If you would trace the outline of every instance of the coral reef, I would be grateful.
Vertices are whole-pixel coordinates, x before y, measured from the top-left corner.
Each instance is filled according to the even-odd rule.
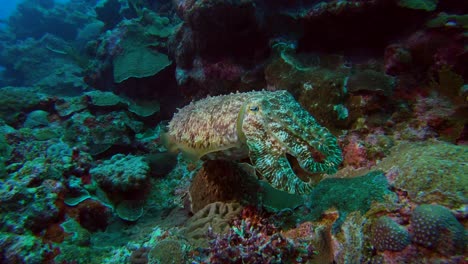
[[[294,44],[286,42],[281,42],[273,44],[273,49],[275,53],[272,60],[265,68],[265,77],[268,86],[270,90],[285,89],[297,97],[302,106],[311,113],[314,113],[314,117],[322,124],[330,128],[333,128],[347,122],[346,118],[340,118],[340,115],[334,110],[334,106],[343,102],[347,91],[346,84],[351,69],[345,65],[342,57],[337,56],[325,57],[298,54]]]
[[[31,110],[39,106],[47,101],[47,97],[34,89],[29,87],[2,87],[0,90],[1,97],[0,110],[0,118],[8,124],[15,126],[19,120],[19,116],[22,112]]]
[[[131,142],[135,132],[141,132],[141,123],[136,120],[131,120],[127,113],[120,111],[116,111],[108,115],[94,115],[87,111],[74,113],[66,122],[67,128],[64,132],[63,140],[72,145],[83,146],[87,151],[93,155],[98,155],[107,151],[114,146],[119,146],[123,147],[128,146]],[[75,137],[79,134],[80,138]]]
[[[75,95],[84,91],[87,87],[82,78],[82,70],[86,63],[87,57],[79,52],[78,48],[66,41],[54,35],[46,34],[37,39],[28,38],[16,44],[6,45],[0,54],[0,64],[5,65],[6,71],[10,79],[5,79],[6,83],[16,86],[37,86],[41,87],[41,92],[55,95],[59,94],[66,95]],[[17,80],[21,80],[20,84]]]
[[[266,58],[269,50],[266,34],[260,30],[261,26],[256,14],[255,1],[233,1],[225,2],[216,0],[188,1],[174,1],[178,15],[183,19],[183,23],[171,39],[169,46],[177,65],[176,71],[178,84],[184,87],[184,93],[188,96],[193,96],[197,98],[212,94],[211,90],[216,86],[216,94],[228,93],[234,91],[247,91],[255,88],[256,84],[264,85],[264,82],[261,77],[261,68],[256,63],[262,63],[262,59]]]
[[[348,0],[312,1],[256,0],[73,0],[23,0],[4,4],[17,6],[6,18],[3,6],[0,14],[0,263],[282,263],[467,263],[467,190],[468,96],[467,9],[464,0]]]
[[[132,252],[132,253],[129,260],[131,264],[144,264],[148,263],[148,249],[143,247]]]
[[[115,82],[120,83],[130,78],[140,78],[152,76],[161,71],[172,63],[166,54],[157,50],[157,47],[161,48],[165,44],[160,38],[167,38],[170,34],[172,30],[172,26],[168,18],[159,16],[155,13],[147,9],[141,11],[140,17],[131,21],[127,21],[119,26],[123,32],[118,43],[115,44],[120,51],[114,52],[113,63],[113,73]]]
[[[1,254],[0,261],[7,263],[40,263],[44,260],[44,256],[53,256],[56,252],[56,248],[52,248],[49,246],[41,242],[40,239],[32,235],[15,235],[10,233],[6,233],[2,232],[0,235],[0,243],[1,247],[0,254]]]

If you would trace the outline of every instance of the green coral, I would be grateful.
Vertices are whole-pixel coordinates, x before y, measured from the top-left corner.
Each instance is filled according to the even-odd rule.
[[[139,116],[146,117],[150,116],[154,114],[160,110],[160,105],[158,101],[152,100],[141,100],[135,101],[128,98],[122,97],[117,95],[112,92],[105,92],[96,90],[85,93],[85,96],[89,97],[91,102],[90,103],[91,105],[101,107],[108,107],[121,105],[123,106],[127,106],[128,110],[129,111]]]
[[[23,114],[26,110],[36,108],[41,102],[41,101],[45,100],[45,96],[34,89],[29,87],[10,87],[6,87],[0,88],[0,118],[4,120],[9,124],[17,122],[19,115]]]
[[[23,126],[27,128],[31,128],[44,127],[49,125],[49,121],[48,119],[49,113],[45,111],[41,110],[36,110],[29,113],[23,125]]]
[[[95,106],[102,107],[111,106],[115,106],[121,103],[124,103],[124,99],[121,97],[111,92],[95,90],[94,91],[90,91],[85,93],[86,96],[90,98],[90,103]]]
[[[347,94],[346,85],[350,71],[349,67],[342,67],[345,62],[343,58],[339,56],[325,55],[320,56],[301,53],[297,52],[292,44],[284,43],[277,43],[272,47],[275,52],[270,63],[265,67],[265,78],[269,86],[276,87],[287,90],[296,96],[297,100],[308,112],[313,113],[314,118],[321,124],[332,130],[337,127],[349,122],[348,118],[344,118],[343,111],[334,111],[334,106],[343,103]]]
[[[118,216],[122,219],[132,222],[138,220],[143,214],[143,203],[142,201],[134,200],[124,200],[120,202],[119,202],[115,208],[115,211]]]
[[[31,234],[17,235],[16,234],[0,232],[0,261],[3,263],[46,263],[45,257],[49,252],[50,254],[51,246],[42,242],[40,238],[35,236]]]
[[[350,76],[347,82],[347,88],[351,93],[356,92],[364,91],[379,92],[384,95],[388,96],[392,94],[395,82],[394,78],[391,77],[382,72],[371,69],[365,69],[363,70],[358,70]]]
[[[132,77],[136,78],[140,78],[152,76],[156,74],[161,71],[173,63],[169,59],[167,55],[157,52],[153,51],[147,47],[142,46],[138,46],[131,49],[125,51],[114,59],[114,81],[118,83],[122,82]]]
[[[139,10],[139,17],[135,19],[121,22],[121,26],[126,27],[126,32],[121,42],[121,47],[123,51],[113,59],[114,73],[114,82],[119,83],[131,78],[140,78],[152,76],[156,74],[172,64],[168,56],[160,51],[165,50],[166,40],[174,31],[175,25],[172,25],[167,17],[162,17],[147,9]]]
[[[123,192],[142,189],[148,180],[149,166],[146,162],[143,157],[130,155],[116,154],[110,159],[105,161],[98,166],[90,170],[91,174],[102,187],[107,190]]]
[[[337,209],[340,213],[340,217],[337,221],[336,225],[340,225],[350,212],[359,211],[362,215],[370,209],[373,202],[383,202],[386,195],[392,195],[388,188],[388,183],[384,175],[381,171],[374,171],[360,177],[350,178],[330,178],[322,180],[312,191],[308,197],[309,202],[308,206],[310,211],[309,217],[313,220],[317,220],[321,217],[322,213],[331,208]]]
[[[438,2],[438,0],[401,0],[397,3],[401,6],[407,8],[421,10],[429,11],[433,11],[436,9]]]
[[[143,123],[131,118],[123,111],[115,111],[105,114],[98,113],[94,115],[89,112],[74,113],[73,118],[68,119],[65,124],[66,129],[63,133],[62,140],[70,145],[79,146],[86,145],[88,152],[92,155],[97,155],[103,153],[108,150],[113,146],[126,146],[131,142],[133,137],[132,132],[139,133],[143,127]]]
[[[85,189],[79,189],[76,191],[67,193],[67,194],[64,199],[64,203],[69,206],[76,206],[82,202],[92,197],[89,192]]]
[[[84,246],[89,244],[90,243],[91,233],[86,229],[81,226],[79,222],[72,218],[68,218],[62,223],[60,225],[66,233],[71,235],[65,237],[64,243],[66,244]],[[74,259],[78,259],[76,258],[71,258]],[[69,254],[68,257],[70,257]]]
[[[376,166],[388,173],[392,185],[396,188],[407,192],[409,198],[412,202],[419,203],[437,203],[452,208],[457,208],[466,204],[466,197],[468,197],[468,177],[463,177],[468,174],[468,168],[465,163],[468,159],[468,148],[438,141],[428,142],[409,142],[403,141],[398,144],[391,150],[391,154]]]
[[[159,102],[155,101],[145,101],[141,100],[135,101],[128,100],[128,110],[133,113],[139,116],[143,117],[147,117],[159,112],[160,108],[160,106]]]
[[[5,137],[5,134],[3,134],[0,128],[0,178],[3,178],[4,175],[6,175],[5,165],[5,161],[9,158],[12,150],[11,146],[9,145]]]
[[[460,15],[453,15],[442,12],[437,15],[439,16],[434,18],[426,23],[427,27],[431,28],[448,27],[458,27],[466,29],[468,29],[468,14]]]

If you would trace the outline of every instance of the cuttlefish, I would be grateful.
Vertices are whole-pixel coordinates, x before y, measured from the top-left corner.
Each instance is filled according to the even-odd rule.
[[[309,192],[317,181],[314,177],[325,174],[332,174],[336,172],[338,166],[342,161],[342,155],[336,139],[325,127],[320,126],[314,118],[304,109],[300,105],[288,91],[255,91],[254,92],[240,93],[210,97],[191,103],[178,111],[169,123],[166,133],[162,134],[162,139],[169,151],[180,151],[187,157],[194,159],[222,159],[241,160],[249,157],[251,164],[261,177],[273,187],[290,193],[301,194]]]

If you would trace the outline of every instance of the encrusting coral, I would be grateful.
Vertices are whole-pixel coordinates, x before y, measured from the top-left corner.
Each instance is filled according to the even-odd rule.
[[[225,158],[232,159],[238,159],[249,157],[256,170],[275,188],[292,193],[305,193],[311,190],[313,181],[310,174],[323,173],[334,173],[342,160],[341,151],[338,146],[336,138],[325,128],[319,125],[313,117],[299,105],[292,95],[285,91],[270,92],[266,91],[258,92],[238,93],[207,98],[190,104],[175,114],[168,127],[168,132],[163,135],[163,140],[170,151],[179,150],[186,155],[194,159],[204,158],[209,159]],[[298,174],[293,169],[296,161],[300,167]]]

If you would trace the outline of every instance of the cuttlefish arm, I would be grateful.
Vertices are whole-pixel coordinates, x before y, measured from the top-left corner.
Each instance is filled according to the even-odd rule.
[[[290,193],[307,193],[312,189],[314,184],[310,181],[301,179],[293,170],[287,156],[295,158],[302,169],[311,174],[324,173],[330,174],[336,172],[338,165],[342,162],[341,151],[338,146],[336,138],[325,128],[320,126],[310,114],[302,108],[288,92],[280,91],[281,92],[269,93],[262,97],[251,100],[245,104],[242,114],[242,136],[249,150],[249,156],[255,168],[274,188],[286,191]]]

